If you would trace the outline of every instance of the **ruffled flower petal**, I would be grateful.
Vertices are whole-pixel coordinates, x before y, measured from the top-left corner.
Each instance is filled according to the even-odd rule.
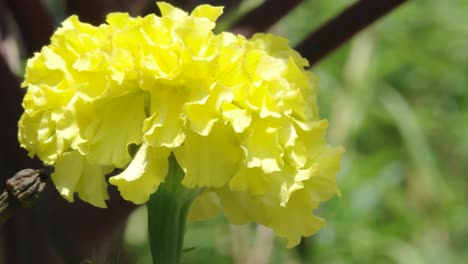
[[[318,205],[318,203],[311,201],[306,190],[302,189],[293,193],[287,205],[288,206],[272,206],[265,209],[270,212],[270,216],[268,220],[264,225],[271,227],[277,236],[286,238],[287,242],[287,247],[290,248],[295,246],[300,243],[302,237],[310,236],[325,226],[325,220],[316,216],[311,213]]]
[[[131,158],[127,149],[130,144],[140,144],[142,140],[142,133],[141,129],[145,115],[144,102],[145,98],[143,93],[141,92],[115,98],[111,98],[103,102],[90,103],[79,101],[75,104],[75,109],[81,109],[76,112],[76,121],[80,129],[81,137],[87,140],[86,144],[79,147],[80,152],[85,154],[89,161],[102,165],[111,165],[121,168],[127,165]]]
[[[222,207],[220,201],[218,197],[214,192],[210,191],[204,191],[199,194],[195,199],[190,207],[188,214],[188,219],[192,221],[206,220],[214,217],[218,215],[222,212]]]
[[[186,136],[183,129],[184,121],[180,118],[186,97],[186,93],[182,89],[175,87],[156,86],[150,93],[150,110],[151,116],[145,119],[143,126],[144,135],[144,139],[147,144],[156,147],[162,146],[169,148],[174,148],[179,146],[183,143]]]
[[[124,171],[117,175],[109,178],[109,182],[114,185],[116,185],[121,194],[125,199],[137,204],[141,204],[147,202],[151,194],[157,190],[160,183],[163,182],[168,172],[168,158],[170,154],[170,150],[163,148],[155,149],[145,144],[142,144],[132,161]]]
[[[222,104],[222,115],[223,119],[230,122],[233,129],[236,133],[241,133],[245,131],[249,126],[251,122],[252,118],[250,111],[248,109],[244,109],[239,107],[234,104],[227,102],[226,102]]]
[[[277,131],[279,129],[277,120],[271,118],[269,119],[255,118],[252,122],[250,126],[251,133],[242,144],[243,149],[246,157],[246,166],[250,168],[255,167],[261,167],[265,173],[270,173],[276,171],[280,171],[283,164],[283,149],[279,144]]]
[[[55,165],[55,171],[51,176],[52,179],[60,194],[66,199],[72,202],[74,199],[74,193],[77,192],[81,199],[95,206],[105,208],[106,206],[105,200],[109,198],[107,191],[107,185],[104,176],[112,170],[112,167],[98,165],[89,163],[84,156],[76,151],[65,153],[57,158]]]
[[[217,19],[222,13],[223,8],[221,7],[215,7],[208,5],[204,4],[206,5],[201,5],[196,7],[192,12],[191,14],[193,17],[197,17],[206,18],[214,23]]]
[[[182,184],[188,188],[201,187],[212,187],[217,188],[225,184],[235,172],[242,157],[242,153],[239,147],[239,144],[233,132],[225,125],[218,123],[212,129],[210,134],[205,137],[193,132],[188,133],[183,145],[174,151],[175,156],[178,162],[185,173]]]
[[[180,19],[182,20],[186,18],[188,14],[184,11],[178,8],[177,8],[166,2],[157,2],[157,5],[161,13],[162,17],[168,17],[174,19]]]
[[[335,176],[338,172],[340,167],[340,161],[345,149],[341,147],[332,147],[328,146],[313,162],[312,165],[314,168],[313,174],[304,183],[305,187],[310,193],[310,199],[319,202],[323,202],[330,199],[334,195],[340,195],[339,189],[338,189]]]
[[[267,192],[268,179],[268,175],[265,174],[261,167],[256,167],[250,168],[243,166],[241,166],[236,173],[229,182],[229,186],[231,190],[236,191],[245,191],[253,195],[263,195]]]
[[[325,221],[311,213],[319,204],[310,200],[306,191],[302,189],[293,193],[286,206],[275,204],[266,203],[261,199],[243,192],[233,192],[226,189],[221,189],[216,192],[220,198],[225,216],[234,224],[244,224],[253,221],[268,227],[272,228],[276,235],[286,238],[288,247],[292,247],[298,244],[302,236],[309,236],[325,226]]]
[[[203,100],[191,103],[186,103],[184,109],[184,116],[189,120],[191,129],[195,132],[203,136],[205,136],[209,134],[213,126],[218,119],[221,111],[221,106],[226,102],[232,101],[233,97],[232,93],[230,91],[219,88],[220,89],[214,89],[211,94],[207,100]]]

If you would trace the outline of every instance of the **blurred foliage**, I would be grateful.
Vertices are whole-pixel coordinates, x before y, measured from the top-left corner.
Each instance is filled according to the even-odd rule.
[[[468,103],[466,93],[468,86],[468,29],[465,22],[468,11],[468,3],[464,1],[445,2],[433,0],[429,1],[410,1],[356,37],[347,45],[312,69],[321,79],[321,93],[319,99],[322,114],[330,120],[329,138],[333,143],[345,145],[347,151],[340,176],[341,198],[336,198],[322,206],[321,213],[328,221],[328,227],[317,235],[306,240],[302,262],[310,263],[468,263],[468,208],[467,204],[468,178],[464,176],[468,168],[466,161],[468,157]],[[322,8],[330,10],[344,1],[310,1],[310,9]],[[286,36],[294,36],[294,31],[288,30],[288,25],[294,25],[293,19],[283,25]]]
[[[468,169],[468,101],[466,94],[468,86],[468,29],[466,22],[468,1],[413,0],[407,3],[360,34],[312,69],[321,79],[319,102],[322,116],[330,120],[329,140],[335,144],[345,145],[346,151],[339,179],[342,196],[333,199],[322,206],[318,212],[328,220],[328,226],[316,235],[305,239],[301,245],[291,250],[286,250],[284,241],[268,239],[268,233],[256,226],[230,227],[222,217],[208,222],[189,223],[186,241],[187,250],[183,263],[397,263],[401,264],[436,263],[468,263],[468,178],[464,176]],[[353,2],[349,0],[306,0],[270,30],[290,39],[293,46],[322,23]],[[138,263],[151,263],[146,234],[146,213],[143,206],[130,217],[125,234],[125,246]],[[241,10],[233,10],[220,25],[226,29],[239,15],[258,4],[258,0],[245,0]],[[262,260],[247,256],[259,248]]]

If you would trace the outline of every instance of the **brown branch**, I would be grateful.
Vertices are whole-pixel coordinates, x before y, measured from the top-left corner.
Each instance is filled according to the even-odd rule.
[[[360,0],[346,9],[334,18],[326,23],[299,44],[296,48],[302,55],[308,59],[311,65],[315,64],[329,54],[335,49],[343,44],[353,36],[360,31],[378,19],[382,17],[407,0]]]
[[[232,31],[240,33],[249,38],[252,34],[256,32],[264,32],[268,29],[278,21],[285,15],[295,7],[303,1],[301,0],[292,0],[284,1],[272,0],[268,0],[250,12],[245,16],[233,25],[233,29]]]

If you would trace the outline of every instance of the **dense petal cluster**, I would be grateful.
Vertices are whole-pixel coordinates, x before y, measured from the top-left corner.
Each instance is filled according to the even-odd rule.
[[[185,174],[182,184],[188,188],[203,187],[203,193],[196,199],[190,213],[193,219],[210,217],[222,210],[230,221],[241,224],[252,221],[271,227],[278,236],[287,237],[289,247],[297,244],[302,236],[311,235],[323,226],[324,220],[313,215],[312,210],[338,192],[335,179],[343,149],[329,146],[325,139],[327,122],[319,118],[316,103],[317,84],[315,77],[304,69],[309,63],[288,46],[287,39],[260,33],[249,39],[229,33],[214,34],[215,21],[222,12],[221,8],[201,4],[190,15],[166,3],[158,3],[162,16],[131,17],[123,12],[108,15],[106,24],[96,27],[80,22],[76,16],[69,17],[51,38],[51,43],[28,61],[23,86],[28,88],[23,104],[25,111],[19,123],[19,140],[32,156],[36,155],[47,164],[56,166],[52,178],[61,195],[72,202],[75,192],[82,199],[96,206],[105,207],[108,198],[106,175],[118,168],[123,172],[109,178],[109,182],[117,187],[124,198],[138,204],[145,203],[167,175],[169,155],[174,155]]]

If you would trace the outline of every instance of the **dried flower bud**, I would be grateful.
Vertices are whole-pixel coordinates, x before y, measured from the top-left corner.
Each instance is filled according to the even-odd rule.
[[[6,183],[6,188],[8,192],[10,197],[16,200],[21,206],[25,208],[29,208],[33,206],[43,192],[45,188],[46,183],[42,180],[41,175],[41,171],[32,169],[24,169],[15,174],[12,178],[8,179]]]

